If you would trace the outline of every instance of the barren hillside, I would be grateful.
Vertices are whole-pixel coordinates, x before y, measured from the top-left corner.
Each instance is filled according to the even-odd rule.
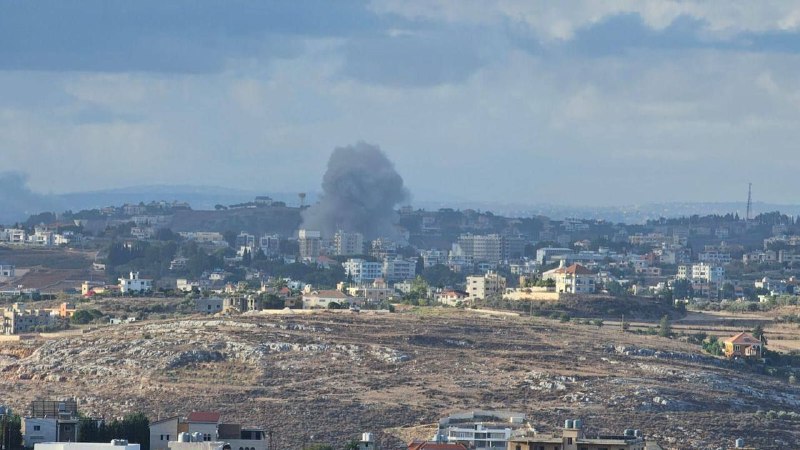
[[[640,428],[669,448],[716,448],[740,436],[763,448],[783,448],[800,440],[800,423],[780,418],[756,418],[756,411],[796,411],[800,405],[800,390],[781,381],[699,353],[699,347],[657,337],[626,334],[610,327],[558,323],[554,320],[441,309],[423,309],[395,314],[353,314],[346,312],[325,312],[309,315],[254,315],[226,319],[202,318],[151,322],[104,328],[80,336],[44,342],[0,343],[0,389],[14,407],[25,409],[26,402],[37,397],[76,395],[84,413],[109,417],[140,409],[154,418],[204,409],[221,410],[225,419],[274,429],[282,448],[300,448],[304,440],[342,443],[363,431],[376,431],[388,448],[402,443],[383,430],[429,424],[453,410],[502,408],[526,411],[541,430],[551,428],[569,417],[581,417],[592,431],[618,432],[625,428]]]

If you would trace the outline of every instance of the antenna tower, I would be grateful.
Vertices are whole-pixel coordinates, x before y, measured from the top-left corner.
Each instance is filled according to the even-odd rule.
[[[752,183],[748,183],[748,195],[746,213],[746,221],[750,222],[751,218],[752,208]]]
[[[298,194],[300,201],[300,206],[301,210],[305,205],[306,193],[300,193]]]

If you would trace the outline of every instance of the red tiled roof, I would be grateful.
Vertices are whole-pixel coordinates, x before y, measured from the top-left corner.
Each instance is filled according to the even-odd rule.
[[[595,273],[585,267],[577,263],[570,266],[555,269],[550,273],[564,273],[574,275],[592,275]]]
[[[220,413],[212,412],[193,412],[189,414],[188,419],[189,422],[200,423],[219,423],[220,417]]]

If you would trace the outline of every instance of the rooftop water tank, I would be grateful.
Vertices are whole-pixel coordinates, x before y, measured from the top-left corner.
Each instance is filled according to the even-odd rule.
[[[577,429],[581,429],[582,427],[582,420],[578,419],[576,419],[575,421],[574,419],[574,424],[573,428]]]
[[[571,429],[573,426],[573,421],[571,420],[565,420],[565,423],[564,428],[567,429]]]
[[[366,433],[362,433],[362,442],[373,442],[373,437],[372,433],[368,432],[364,432]]]
[[[191,442],[191,438],[190,434],[186,432],[181,432],[183,433],[179,433],[178,438],[178,442],[186,443]]]

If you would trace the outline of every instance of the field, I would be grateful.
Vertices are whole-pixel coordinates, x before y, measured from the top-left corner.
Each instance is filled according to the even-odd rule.
[[[384,448],[399,448],[410,438],[429,438],[431,426],[438,418],[453,411],[475,409],[508,409],[526,412],[540,431],[552,430],[568,418],[582,418],[592,432],[615,432],[636,427],[668,448],[718,448],[741,436],[760,448],[788,448],[800,439],[800,422],[786,412],[800,408],[800,390],[783,379],[759,373],[757,368],[704,355],[698,346],[675,339],[623,332],[610,324],[600,327],[506,313],[436,308],[411,308],[392,314],[354,313],[328,311],[311,314],[257,314],[226,318],[198,317],[155,321],[95,329],[82,335],[54,340],[0,344],[0,389],[12,406],[22,410],[31,398],[76,395],[85,414],[112,416],[140,410],[155,418],[202,409],[221,410],[225,419],[274,429],[281,448],[298,448],[313,435],[315,440],[341,444],[364,431],[376,432]]]

